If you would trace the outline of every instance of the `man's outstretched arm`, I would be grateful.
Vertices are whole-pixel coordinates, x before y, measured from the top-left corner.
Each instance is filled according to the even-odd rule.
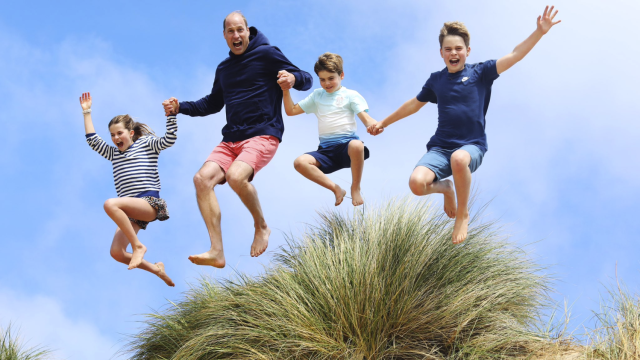
[[[558,10],[553,12],[555,6],[550,7],[546,6],[542,16],[539,16],[537,20],[537,29],[526,39],[521,43],[515,47],[511,53],[499,59],[496,64],[497,71],[498,75],[507,70],[526,56],[542,37],[544,35],[551,29],[551,27],[561,22],[560,20],[553,22],[553,20],[558,12]]]
[[[219,83],[217,73],[216,74],[211,94],[208,95],[197,101],[186,101],[180,102],[174,97],[164,101],[163,104],[167,116],[171,115],[175,115],[179,113],[190,116],[206,116],[221,111],[225,104],[224,101],[222,89]]]

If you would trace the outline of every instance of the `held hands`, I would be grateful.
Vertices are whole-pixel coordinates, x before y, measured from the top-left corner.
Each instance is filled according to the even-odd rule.
[[[174,98],[176,97],[171,97],[170,99],[163,101],[162,105],[163,105],[165,112],[165,116],[176,115],[178,114],[179,108],[179,104],[178,99]]]
[[[553,13],[554,7],[553,5],[549,10],[549,6],[546,6],[542,16],[539,16],[537,20],[537,29],[544,35],[549,31],[551,27],[561,22],[561,20],[554,22],[553,21],[559,10],[554,11]]]
[[[368,133],[373,136],[377,136],[378,135],[384,131],[384,127],[382,126],[381,122],[376,122],[368,127],[367,130]]]
[[[294,86],[295,82],[295,76],[285,70],[282,70],[278,72],[278,78],[277,82],[280,86],[283,91],[289,90]]]
[[[85,92],[87,93],[83,93],[81,97],[79,98],[81,106],[83,110],[90,110],[92,105],[92,103],[91,96],[89,92]]]

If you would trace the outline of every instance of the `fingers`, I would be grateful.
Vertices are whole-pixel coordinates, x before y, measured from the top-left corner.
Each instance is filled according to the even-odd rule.
[[[546,17],[548,12],[549,7],[548,4],[545,8],[545,9],[542,16],[545,17]]]

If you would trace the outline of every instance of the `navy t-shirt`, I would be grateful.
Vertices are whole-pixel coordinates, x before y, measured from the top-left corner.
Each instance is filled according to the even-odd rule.
[[[470,144],[477,145],[484,153],[488,149],[485,131],[485,116],[489,105],[493,81],[499,77],[495,59],[475,64],[465,64],[464,69],[456,73],[449,73],[446,67],[440,72],[432,73],[420,92],[416,97],[418,101],[436,103],[438,107],[438,126],[436,132],[431,138],[427,145],[428,150],[434,147],[446,149],[453,149]]]

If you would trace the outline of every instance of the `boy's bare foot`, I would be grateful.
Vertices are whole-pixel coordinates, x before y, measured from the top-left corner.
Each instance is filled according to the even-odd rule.
[[[142,243],[138,246],[132,246],[132,251],[133,251],[131,260],[130,260],[128,268],[130,270],[136,268],[140,265],[147,250],[146,245],[145,247]]]
[[[468,228],[469,214],[467,213],[462,216],[457,216],[456,219],[452,236],[452,243],[457,244],[462,243],[467,237]]]
[[[254,240],[252,244],[250,253],[251,257],[256,257],[264,253],[268,246],[268,242],[271,231],[268,227],[263,228],[259,227],[256,227],[255,235],[254,236]]]
[[[444,193],[444,210],[448,217],[452,219],[456,217],[457,206],[455,194],[455,189],[453,184],[451,180],[441,180],[442,185],[447,189]],[[465,232],[466,234],[466,229]]]
[[[336,206],[340,205],[343,201],[343,200],[346,195],[346,191],[342,189],[339,185],[335,184],[334,194],[336,198],[335,206]]]
[[[159,271],[156,275],[164,281],[168,286],[172,287],[176,286],[175,285],[171,279],[166,273],[165,271],[164,264],[161,262],[157,262],[155,265],[158,267]]]
[[[352,202],[353,206],[358,206],[363,204],[364,202],[360,192],[360,188],[356,188],[358,189],[352,187],[351,190],[351,194]]]
[[[212,266],[218,268],[224,268],[226,264],[226,260],[225,259],[223,250],[218,251],[210,250],[206,252],[198,255],[192,255],[187,258],[192,262],[197,265],[205,265]]]

